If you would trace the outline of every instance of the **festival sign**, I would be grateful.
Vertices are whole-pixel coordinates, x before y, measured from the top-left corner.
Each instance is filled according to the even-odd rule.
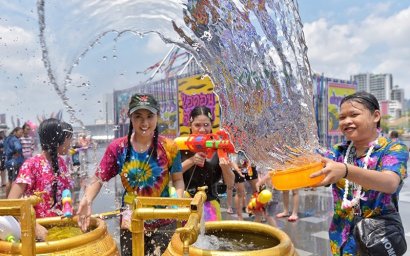
[[[333,136],[341,136],[342,134],[340,130],[338,129],[339,125],[339,117],[340,103],[343,98],[348,95],[355,93],[356,87],[354,84],[344,83],[328,82],[328,135]]]
[[[179,116],[179,135],[182,136],[190,134],[189,125],[189,117],[192,110],[197,106],[206,106],[211,109],[213,120],[213,129],[218,129],[220,126],[220,109],[219,100],[217,96],[213,90],[214,86],[211,80],[208,76],[203,76],[198,75],[179,79],[178,82],[178,94]]]

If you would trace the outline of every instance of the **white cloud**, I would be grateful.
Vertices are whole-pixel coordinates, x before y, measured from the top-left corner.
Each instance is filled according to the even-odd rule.
[[[148,41],[146,45],[146,51],[152,53],[150,54],[167,53],[169,50],[169,46],[166,46],[166,45],[159,36],[155,35],[151,35],[153,36],[150,36]]]
[[[317,72],[324,72],[338,78],[348,79],[350,71],[354,71],[355,68],[360,68],[360,64],[352,62],[356,57],[364,52],[368,46],[367,42],[365,41],[357,35],[352,34],[352,29],[350,25],[335,25],[331,26],[324,18],[309,24],[306,24],[304,30],[308,48],[308,55],[313,69]]]
[[[378,14],[385,12],[389,5],[387,4],[383,4],[373,7],[374,12],[368,15],[363,20],[356,23],[332,24],[329,20],[322,18],[313,22],[305,24],[304,29],[305,36],[308,49],[308,56],[314,71],[320,73],[324,72],[325,75],[343,79],[349,79],[351,74],[366,72],[381,73],[393,73],[394,85],[395,83],[406,90],[406,98],[410,98],[410,73],[406,71],[410,65],[410,47],[408,36],[410,33],[410,8],[404,9],[390,16],[383,17]]]

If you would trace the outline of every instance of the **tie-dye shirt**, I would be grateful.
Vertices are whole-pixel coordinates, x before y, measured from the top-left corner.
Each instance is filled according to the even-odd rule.
[[[379,137],[370,156],[368,164],[368,171],[391,171],[395,173],[400,177],[401,181],[399,188],[394,194],[389,194],[363,188],[364,196],[365,200],[360,200],[360,208],[363,216],[368,217],[395,212],[396,210],[393,198],[398,199],[398,195],[403,183],[403,179],[407,178],[407,163],[409,156],[408,150],[406,146],[399,142],[394,142],[384,137]],[[341,205],[344,193],[345,179],[340,179],[338,182],[332,185],[334,204],[334,212],[333,219],[330,226],[329,232],[331,251],[333,255],[347,256],[348,255],[358,255],[354,238],[352,234],[354,213],[352,209],[341,209]],[[338,162],[343,162],[349,142],[344,142],[333,147],[333,154],[329,157]],[[354,159],[354,166],[364,167],[364,155]],[[351,192],[349,192],[348,199],[351,200]]]
[[[174,141],[159,135],[157,150],[158,154],[158,158],[154,159],[148,152],[138,153],[131,147],[130,161],[124,166],[127,148],[127,137],[122,137],[117,139],[110,143],[100,163],[100,167],[96,174],[102,181],[107,181],[120,173],[122,182],[126,191],[132,193],[136,193],[141,196],[164,197],[169,197],[168,185],[171,174],[182,171],[181,156]]]

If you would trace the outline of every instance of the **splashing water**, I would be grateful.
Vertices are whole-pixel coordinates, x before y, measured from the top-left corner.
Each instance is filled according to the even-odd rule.
[[[192,246],[197,248],[209,250],[226,251],[235,252],[246,251],[259,250],[273,247],[277,246],[280,242],[276,238],[270,237],[265,234],[247,233],[235,232],[223,230],[207,234],[201,235],[197,240]]]
[[[281,167],[296,154],[312,152],[317,146],[316,128],[314,120],[311,87],[311,74],[303,32],[296,1],[286,0],[230,0],[143,0],[137,1],[117,0],[83,1],[77,0],[60,2],[54,5],[45,0],[38,0],[38,9],[43,60],[52,83],[69,110],[72,110],[65,95],[66,87],[70,83],[72,70],[103,37],[110,33],[116,33],[118,38],[127,33],[131,33],[139,37],[152,33],[157,34],[165,43],[174,44],[189,51],[204,70],[212,79],[216,87],[215,91],[219,95],[223,113],[222,124],[231,134],[236,146],[246,151],[250,158],[260,165],[277,168]],[[66,51],[66,45],[70,45],[70,51]]]

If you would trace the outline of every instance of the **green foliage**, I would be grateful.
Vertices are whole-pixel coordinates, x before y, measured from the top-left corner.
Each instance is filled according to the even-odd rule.
[[[389,115],[384,115],[381,117],[380,128],[381,128],[383,133],[387,133],[389,132],[389,128],[388,121],[391,116]]]

